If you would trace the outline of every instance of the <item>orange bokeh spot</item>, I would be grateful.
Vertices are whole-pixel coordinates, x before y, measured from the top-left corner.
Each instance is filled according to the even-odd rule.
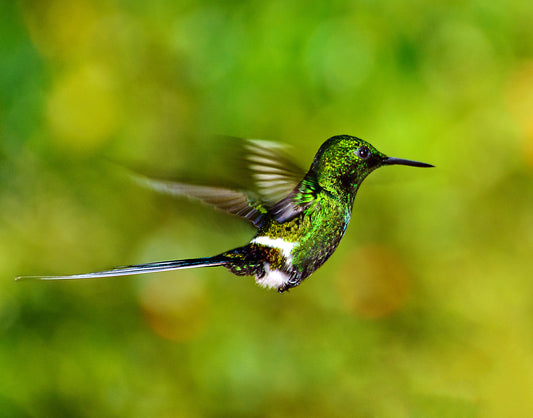
[[[385,316],[401,308],[410,292],[410,278],[405,266],[399,255],[390,248],[383,246],[374,245],[354,250],[345,263],[343,269],[338,275],[338,290],[346,308],[355,315],[367,318],[376,318]]]
[[[174,341],[184,341],[192,339],[199,334],[204,327],[206,310],[205,295],[200,281],[192,274],[184,272],[169,272],[158,275],[158,277],[150,278],[143,282],[139,297],[139,303],[147,321],[154,332],[163,338]],[[176,274],[180,274],[180,280],[176,280]]]

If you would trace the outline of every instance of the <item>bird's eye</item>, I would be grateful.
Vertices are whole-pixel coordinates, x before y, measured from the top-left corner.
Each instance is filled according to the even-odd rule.
[[[368,158],[370,155],[371,154],[369,149],[365,146],[361,146],[363,147],[358,148],[356,152],[356,155],[360,158],[364,160]]]

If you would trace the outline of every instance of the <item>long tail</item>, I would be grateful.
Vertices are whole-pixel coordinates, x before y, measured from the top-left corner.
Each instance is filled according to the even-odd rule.
[[[228,264],[231,261],[226,257],[222,255],[212,257],[167,261],[158,262],[120,267],[110,270],[90,273],[60,276],[19,276],[14,280],[67,280],[90,279],[132,275],[190,268],[219,266]]]

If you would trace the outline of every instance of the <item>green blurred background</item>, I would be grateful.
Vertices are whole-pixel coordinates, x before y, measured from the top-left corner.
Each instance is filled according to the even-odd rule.
[[[417,1],[238,1],[2,0],[0,7],[0,416],[145,417],[293,417],[324,416],[377,417],[533,417],[533,105],[533,3],[523,0]],[[291,144],[298,162],[307,167],[320,144],[335,133],[364,137],[386,154],[435,163],[437,169],[385,168],[371,175],[361,188],[346,237],[331,260],[301,286],[284,295],[258,288],[250,278],[236,278],[223,269],[194,270],[85,282],[12,282],[20,274],[72,274],[134,263],[210,255],[244,244],[254,233],[247,224],[193,202],[160,196],[131,184],[110,162],[161,174],[212,180],[225,175],[224,144],[212,133],[279,140]]]

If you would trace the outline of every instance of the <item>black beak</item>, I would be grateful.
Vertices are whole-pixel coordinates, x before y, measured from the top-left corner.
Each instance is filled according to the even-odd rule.
[[[383,162],[384,165],[403,165],[417,167],[434,167],[434,166],[430,164],[417,161],[398,158],[391,157],[387,157]]]

